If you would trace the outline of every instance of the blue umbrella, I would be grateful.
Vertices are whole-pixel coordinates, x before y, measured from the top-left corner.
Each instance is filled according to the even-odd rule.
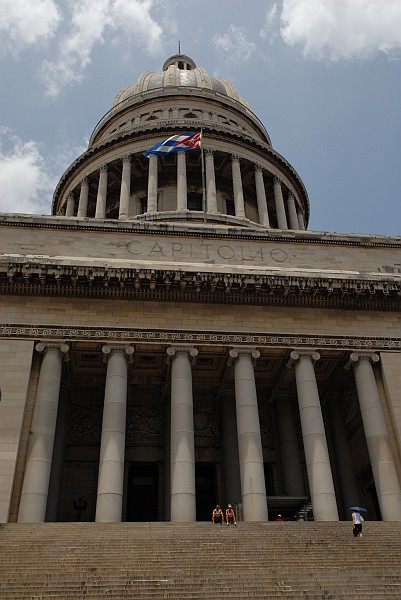
[[[356,506],[352,506],[354,507],[349,507],[349,510],[352,510],[358,512],[367,512],[367,510],[365,508]]]

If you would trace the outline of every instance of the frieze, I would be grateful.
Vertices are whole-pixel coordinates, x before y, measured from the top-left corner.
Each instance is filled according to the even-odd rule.
[[[43,325],[4,324],[0,328],[0,336],[27,339],[74,340],[125,341],[132,343],[150,342],[171,344],[176,342],[193,344],[234,346],[243,344],[255,346],[259,348],[268,347],[281,347],[330,348],[355,350],[368,349],[374,351],[401,350],[401,338],[375,337],[340,336],[326,336],[322,335],[308,336],[301,336],[293,334],[285,334],[241,333],[170,330],[155,330],[145,329],[88,327],[80,328],[65,326],[54,327]]]

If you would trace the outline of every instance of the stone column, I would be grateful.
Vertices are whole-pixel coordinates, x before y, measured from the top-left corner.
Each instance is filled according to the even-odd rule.
[[[291,400],[290,390],[286,389],[282,389],[274,394],[275,400],[275,408],[277,420],[282,476],[285,495],[302,497],[305,496],[305,492],[298,439]]]
[[[314,369],[314,362],[321,358],[317,352],[305,351],[293,351],[290,356],[295,368],[296,383],[301,423],[308,477],[315,521],[338,521],[338,516],[334,486],[319,396]]]
[[[378,355],[372,352],[360,353],[355,352],[350,355],[350,363],[353,368],[363,424],[370,460],[382,517],[384,521],[401,521],[401,494],[400,485],[392,453],[385,419],[372,365],[380,360]]]
[[[95,218],[104,219],[106,212],[107,188],[108,172],[108,168],[106,164],[101,166],[99,173],[99,178],[97,198],[96,205]]]
[[[67,358],[69,348],[67,344],[61,343],[40,343],[36,345],[37,352],[44,353],[41,365],[29,441],[26,465],[18,515],[18,522],[25,523],[44,522],[45,518],[53,451],[58,408],[63,358]]]
[[[239,461],[237,428],[236,417],[236,408],[235,393],[234,389],[229,388],[222,390],[219,394],[222,400],[222,440],[223,452],[225,497],[226,503],[237,504],[242,503],[241,492],[241,485]]]
[[[209,150],[205,150],[205,161],[206,183],[206,201],[207,205],[206,208],[207,212],[217,212],[217,200],[216,185],[215,174],[214,159],[214,155],[213,151]]]
[[[255,181],[257,201],[259,218],[259,221],[263,226],[270,227],[269,217],[268,213],[265,187],[263,177],[263,168],[259,165],[255,165],[254,169],[255,171]]]
[[[292,192],[290,192],[287,200],[288,210],[290,225],[290,229],[298,230],[299,228],[299,224],[297,212],[295,202],[295,198]]]
[[[305,226],[304,215],[302,208],[298,207],[298,211],[297,215],[298,219],[299,227],[300,230],[305,230]]]
[[[193,347],[170,346],[166,351],[171,361],[171,443],[170,447],[171,457],[171,522],[191,522],[196,521],[195,470],[194,426],[193,411],[192,376],[191,364],[199,352]]]
[[[104,403],[100,453],[96,513],[96,522],[121,522],[122,516],[125,446],[126,414],[128,378],[128,363],[132,362],[134,350],[133,346],[105,345],[102,349],[107,364],[107,368]]]
[[[72,192],[69,192],[67,198],[67,203],[65,216],[69,217],[74,216],[75,208],[75,201],[74,196]]]
[[[123,157],[122,175],[120,193],[119,216],[120,219],[124,219],[128,218],[129,214],[130,185],[131,183],[131,157],[132,156],[128,155]]]
[[[49,481],[48,496],[45,520],[47,522],[56,522],[58,517],[59,505],[62,484],[64,461],[64,455],[66,439],[66,429],[69,411],[69,392],[65,385],[61,385],[60,389],[59,398],[57,419],[55,433],[51,469]]]
[[[335,392],[330,397],[327,404],[330,417],[330,422],[333,434],[333,441],[343,499],[345,515],[349,518],[350,514],[346,512],[350,506],[356,505],[360,505],[360,500],[358,487],[356,482],[352,456],[348,440],[346,434],[346,427],[341,404],[341,393]]]
[[[170,396],[171,390],[164,389],[162,394],[163,398],[164,414],[164,451],[163,455],[164,469],[164,483],[163,487],[164,495],[163,493],[164,507],[164,521],[171,521],[171,444],[171,405]]]
[[[186,162],[186,153],[183,151],[177,153],[177,210],[187,210],[187,185]]]
[[[147,212],[157,212],[158,208],[157,204],[158,186],[158,166],[157,155],[151,154],[148,159],[149,161],[148,186]]]
[[[259,416],[253,362],[260,356],[259,350],[253,349],[234,348],[230,350],[229,355],[234,364],[236,408],[239,457],[244,521],[268,521],[268,515],[263,456],[261,440]]]
[[[240,165],[240,160],[238,156],[232,155],[231,159],[232,161],[232,174],[233,190],[235,209],[235,216],[241,218],[245,217],[244,197],[243,196],[242,179]]]
[[[85,176],[81,181],[80,194],[78,207],[77,218],[83,218],[87,217],[88,201],[89,188],[89,184],[88,180]]]
[[[287,220],[284,203],[281,184],[281,180],[276,176],[274,179],[274,195],[276,210],[277,220],[279,229],[288,229]]]

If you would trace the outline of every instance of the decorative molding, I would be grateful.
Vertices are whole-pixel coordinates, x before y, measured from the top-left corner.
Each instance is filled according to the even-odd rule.
[[[0,275],[0,293],[31,295],[68,296],[135,299],[159,301],[199,301],[204,302],[266,305],[305,306],[328,308],[352,308],[360,310],[399,310],[401,306],[401,278],[378,276],[374,278],[363,277],[350,279],[303,275],[217,273],[143,268],[113,268],[98,266],[81,266],[39,263],[25,259],[2,264]],[[271,256],[277,262],[282,262],[285,257],[284,251],[274,250],[281,253],[279,257]]]
[[[128,343],[139,343],[190,344],[218,346],[225,345],[229,346],[248,345],[256,346],[259,350],[274,347],[315,349],[328,348],[355,351],[401,351],[401,338],[344,336],[305,335],[274,333],[235,333],[216,331],[187,331],[183,330],[124,328],[56,326],[48,325],[10,324],[2,324],[0,328],[0,336],[4,338],[10,337],[24,339],[45,340],[62,340],[66,341],[87,340],[103,342],[116,341],[124,341]]]

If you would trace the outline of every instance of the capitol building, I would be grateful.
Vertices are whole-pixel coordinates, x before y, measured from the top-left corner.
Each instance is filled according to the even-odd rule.
[[[311,207],[302,179],[289,162],[275,150],[265,126],[228,80],[212,76],[186,55],[168,57],[160,72],[146,72],[114,96],[109,109],[93,130],[87,150],[68,167],[55,189],[50,215],[0,214],[0,522],[23,523],[87,521],[108,522],[134,521],[209,522],[214,505],[232,503],[240,520],[260,522],[303,515],[316,521],[348,520],[350,505],[364,506],[372,520],[401,521],[401,237],[308,231]],[[201,149],[144,155],[156,143],[185,132],[201,132]]]

